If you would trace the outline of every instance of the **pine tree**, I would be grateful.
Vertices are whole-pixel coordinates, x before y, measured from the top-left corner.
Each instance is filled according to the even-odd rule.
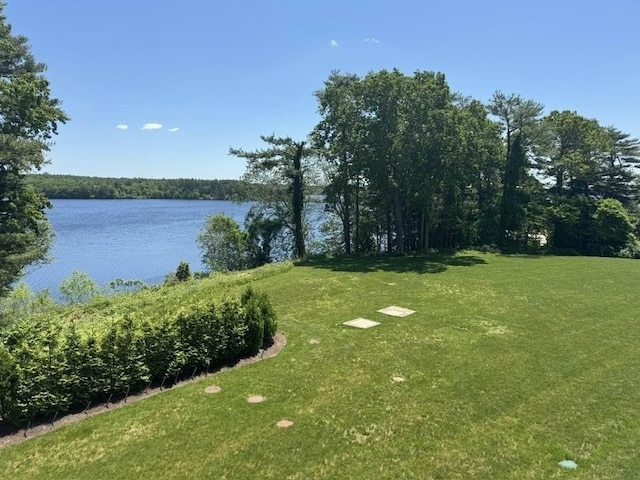
[[[51,232],[44,213],[49,201],[25,183],[25,175],[35,169],[39,170],[45,161],[44,153],[50,149],[52,137],[57,133],[57,124],[67,122],[67,117],[60,107],[60,101],[51,97],[49,83],[43,74],[46,65],[36,62],[30,51],[27,39],[22,36],[14,36],[3,12],[4,4],[0,2],[0,296],[7,294],[16,279],[22,274],[26,266],[44,261],[51,242]]]

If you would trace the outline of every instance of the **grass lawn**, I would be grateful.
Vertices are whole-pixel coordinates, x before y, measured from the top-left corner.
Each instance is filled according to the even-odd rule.
[[[0,479],[132,479],[136,478],[305,479],[553,479],[640,479],[640,303],[636,292],[640,281],[639,261],[597,258],[504,256],[467,252],[452,256],[318,260],[251,283],[269,294],[279,315],[279,329],[287,336],[288,346],[275,358],[219,374],[114,411],[100,415],[0,451]],[[369,331],[349,328],[340,324],[359,316],[382,323]],[[375,311],[391,304],[417,311],[407,318],[388,317]],[[557,466],[562,459],[574,460],[579,467],[571,472]],[[252,395],[264,395],[265,402],[251,405],[245,400]],[[289,428],[276,428],[276,421],[287,418],[295,423]],[[221,393],[205,394],[205,386],[219,384]],[[392,382],[394,375],[405,377],[405,382]]]

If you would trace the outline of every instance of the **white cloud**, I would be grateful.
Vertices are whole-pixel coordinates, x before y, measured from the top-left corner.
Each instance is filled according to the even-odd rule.
[[[118,124],[116,127],[117,129],[122,130],[127,130],[129,128],[127,124]]]
[[[158,130],[162,128],[163,126],[162,124],[158,123],[147,123],[143,125],[142,130]]]
[[[365,38],[364,41],[365,42],[378,44],[381,42],[377,39],[373,38]]]
[[[338,47],[339,45],[337,41],[333,39],[329,42],[329,43],[331,47]]]
[[[173,127],[175,128],[165,129],[169,132],[174,133],[179,131],[181,129],[177,127]]]

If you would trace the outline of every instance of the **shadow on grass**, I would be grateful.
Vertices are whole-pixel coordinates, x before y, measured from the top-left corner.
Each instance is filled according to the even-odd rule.
[[[345,256],[341,257],[310,259],[299,263],[299,265],[315,268],[346,272],[358,272],[363,273],[379,271],[385,271],[399,273],[406,273],[431,274],[444,272],[449,267],[465,267],[486,264],[485,260],[475,255],[457,255],[453,253],[440,253],[436,254],[412,255],[405,256],[393,255],[384,255],[373,257]]]
[[[539,259],[545,256],[548,256],[549,254],[526,253],[525,253],[501,253],[500,256],[510,258],[536,259]]]

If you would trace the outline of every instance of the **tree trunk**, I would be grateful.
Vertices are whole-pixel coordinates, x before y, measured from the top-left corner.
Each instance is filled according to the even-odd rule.
[[[304,258],[306,254],[305,250],[304,235],[304,229],[302,217],[304,201],[303,182],[303,177],[301,163],[304,146],[304,142],[297,145],[297,149],[293,161],[293,182],[292,203],[294,231],[294,258]]]
[[[564,170],[559,168],[557,169],[556,178],[556,184],[557,192],[559,196],[562,196],[563,192],[563,180]]]
[[[390,206],[387,206],[387,253],[391,253],[392,249],[392,245],[393,239],[391,224],[391,210]]]
[[[347,162],[346,153],[343,156],[344,173],[343,171],[343,197],[344,201],[343,216],[343,239],[345,248],[345,252],[348,256],[351,252],[351,198],[349,182],[349,170]]]
[[[359,206],[360,184],[360,179],[358,175],[356,183],[355,200],[355,250],[357,254],[360,250],[360,210]]]
[[[425,224],[424,239],[425,237],[424,247],[425,251],[428,251],[430,247],[430,237],[429,218],[427,214],[425,220]],[[426,213],[426,208],[425,211]]]
[[[398,254],[404,254],[405,240],[403,218],[401,204],[399,195],[396,189],[393,197],[394,203],[396,230],[397,248]]]
[[[427,237],[427,233],[429,229],[427,225],[427,209],[423,207],[420,213],[420,240],[419,245],[420,251],[424,252],[427,248],[427,245],[429,241]]]

